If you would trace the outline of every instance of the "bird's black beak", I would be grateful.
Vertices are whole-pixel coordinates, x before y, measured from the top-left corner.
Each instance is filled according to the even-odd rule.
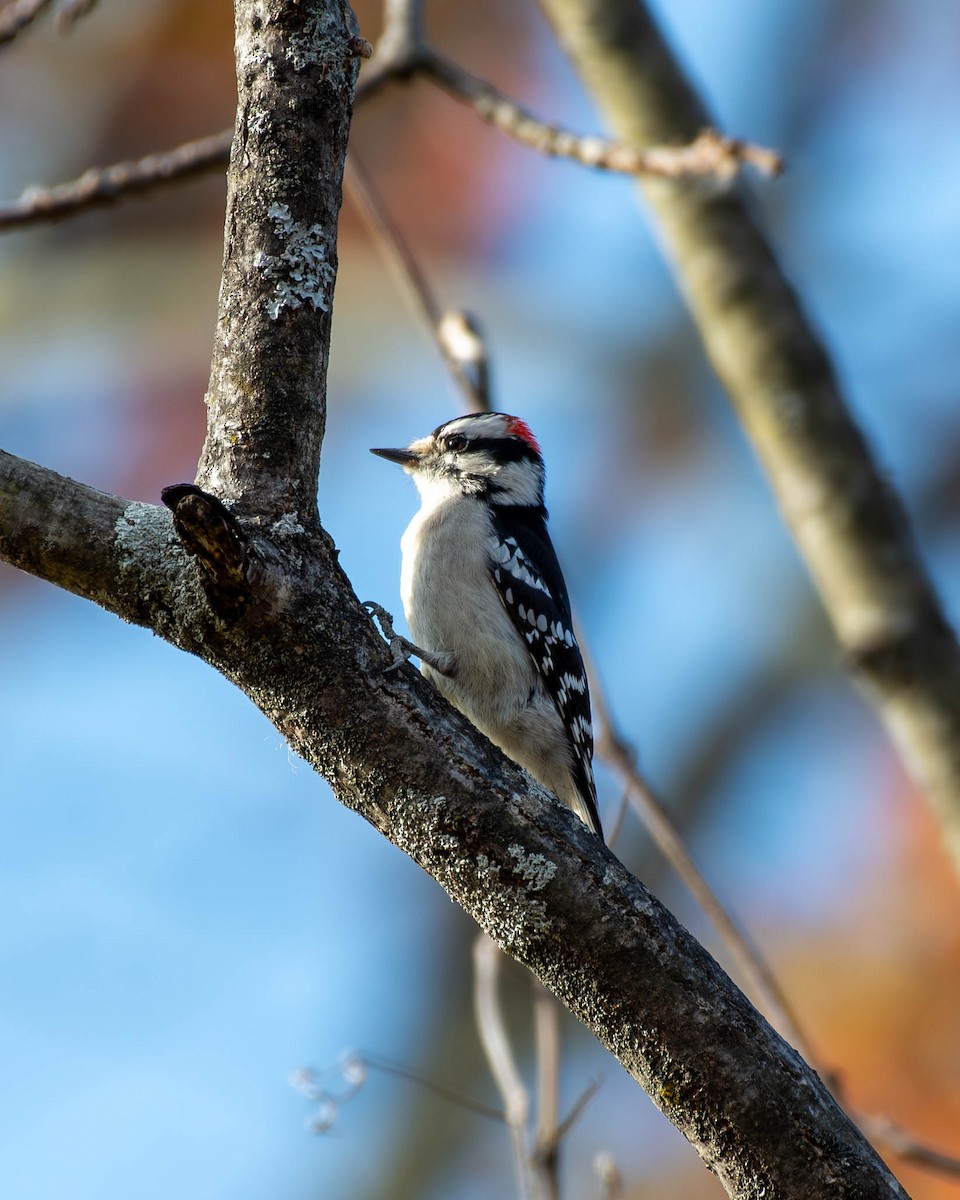
[[[421,457],[419,453],[406,449],[371,448],[370,452],[389,461],[408,467],[413,467],[419,464]]]

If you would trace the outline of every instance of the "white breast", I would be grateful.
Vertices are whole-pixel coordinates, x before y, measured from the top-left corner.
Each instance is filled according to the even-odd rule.
[[[533,665],[500,600],[490,573],[490,547],[493,534],[490,518],[482,502],[474,498],[449,494],[437,497],[424,496],[424,505],[406,530],[401,543],[403,558],[400,590],[413,641],[427,650],[454,652],[459,668],[454,679],[441,678],[427,668],[423,673],[479,726],[513,713],[538,682]]]
[[[423,663],[422,674],[496,745],[589,821],[589,813],[579,796],[573,774],[570,744],[561,719],[526,648],[502,604],[491,574],[490,554],[495,542],[491,518],[480,500],[437,487],[436,491],[421,487],[424,503],[402,538],[401,594],[413,641],[424,650],[454,653],[458,665],[454,677],[443,676]]]

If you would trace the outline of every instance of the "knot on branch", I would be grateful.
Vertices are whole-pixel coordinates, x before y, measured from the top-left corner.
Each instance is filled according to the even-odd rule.
[[[174,527],[185,551],[196,559],[202,584],[209,603],[216,615],[227,621],[236,621],[244,614],[251,597],[250,572],[251,552],[248,540],[235,516],[219,499],[190,483],[167,486],[161,492],[162,503],[172,511]]]
[[[374,50],[373,45],[366,39],[359,35],[354,35],[349,40],[347,44],[347,51],[348,57],[353,57],[365,59],[369,59],[373,56]]]

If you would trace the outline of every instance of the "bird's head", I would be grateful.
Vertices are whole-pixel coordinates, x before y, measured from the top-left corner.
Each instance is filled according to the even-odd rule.
[[[441,425],[426,437],[416,440],[404,449],[372,449],[372,453],[401,465],[413,478],[422,496],[438,500],[459,495],[477,496],[497,505],[543,506],[544,468],[538,444],[525,421],[507,414],[487,412],[457,418]]]

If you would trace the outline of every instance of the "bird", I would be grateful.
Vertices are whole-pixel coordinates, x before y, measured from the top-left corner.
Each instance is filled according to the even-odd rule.
[[[405,648],[420,659],[422,675],[496,746],[566,804],[598,836],[603,838],[592,765],[593,741],[588,680],[574,630],[567,588],[548,532],[544,493],[545,471],[539,444],[524,420],[498,411],[456,417],[402,449],[374,448],[370,452],[399,465],[414,479],[422,505],[402,536],[401,597],[412,639]]]

